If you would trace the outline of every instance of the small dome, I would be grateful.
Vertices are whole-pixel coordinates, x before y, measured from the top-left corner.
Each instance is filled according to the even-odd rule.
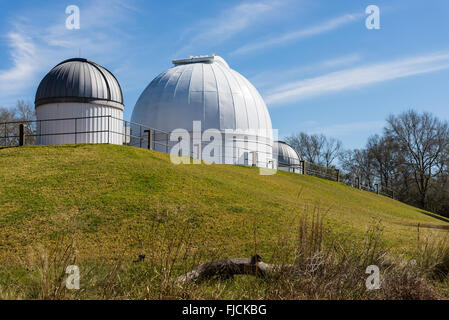
[[[277,154],[278,158],[278,165],[281,166],[296,166],[300,165],[300,157],[296,151],[289,145],[286,143],[282,141],[276,141],[273,146],[273,155]]]
[[[97,63],[81,58],[74,58],[62,62],[53,68],[44,78],[41,82],[36,92],[35,105],[37,107],[44,104],[59,103],[71,103],[75,102],[82,103],[87,103],[111,106],[124,110],[124,105],[122,91],[120,86],[117,80],[111,72]]]
[[[243,76],[229,67],[225,60],[218,56],[212,55],[210,56],[202,56],[173,61],[174,66],[157,76],[145,89],[137,102],[132,115],[132,121],[165,131],[170,131],[179,128],[191,131],[193,121],[201,121],[202,130],[213,129],[223,130],[227,129],[240,130],[260,130],[267,133],[259,135],[272,140],[272,125],[270,116],[266,106],[261,96],[255,87]]]

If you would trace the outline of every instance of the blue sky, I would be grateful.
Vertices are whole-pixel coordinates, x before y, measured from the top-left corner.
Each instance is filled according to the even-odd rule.
[[[39,82],[52,67],[64,59],[81,56],[100,63],[113,72],[121,83],[125,99],[125,118],[129,119],[139,95],[154,77],[171,66],[171,59],[214,53],[225,58],[231,67],[245,76],[259,89],[269,108],[274,128],[278,129],[281,137],[296,132],[322,133],[342,140],[346,148],[361,148],[369,135],[381,132],[386,117],[391,113],[396,114],[411,108],[421,111],[429,111],[443,119],[449,120],[449,0],[421,1],[417,0],[359,1],[350,0],[206,1],[162,1],[134,0],[62,1],[0,0],[0,106],[13,107],[17,98],[32,101]],[[78,5],[81,12],[81,30],[67,30],[65,26],[67,5]],[[380,9],[380,30],[368,30],[365,26],[365,7],[376,4]]]

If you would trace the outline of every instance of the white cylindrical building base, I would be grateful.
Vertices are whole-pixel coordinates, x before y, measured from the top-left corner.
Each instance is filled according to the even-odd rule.
[[[41,145],[73,144],[77,143],[110,144],[114,144],[123,145],[125,137],[123,130],[123,111],[117,108],[95,104],[81,103],[54,103],[41,105],[36,108],[36,117],[38,121],[36,129],[37,133],[36,142]]]

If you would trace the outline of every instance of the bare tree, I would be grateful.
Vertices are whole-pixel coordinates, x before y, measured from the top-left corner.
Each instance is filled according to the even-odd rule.
[[[10,146],[14,144],[14,143],[10,137],[11,135],[14,131],[14,126],[10,124],[6,123],[9,122],[14,121],[15,117],[15,113],[10,110],[2,107],[0,107],[0,146]]]
[[[14,119],[14,112],[10,111],[10,110],[3,107],[0,107],[0,123],[11,121]]]
[[[18,144],[19,123],[10,123],[12,122],[31,121],[35,119],[35,112],[30,103],[23,100],[18,100],[16,106],[10,109],[0,107],[0,146],[13,146]],[[27,143],[34,143],[33,129],[35,131],[35,123],[30,122],[26,124],[25,129],[25,133],[27,137]]]
[[[449,148],[449,130],[448,123],[442,121],[427,112],[420,114],[412,110],[404,113],[398,116],[391,115],[387,120],[388,125],[385,129],[385,134],[398,143],[406,165],[412,168],[413,178],[419,193],[419,203],[422,208],[427,208],[427,200],[431,180],[435,178],[444,171],[444,158],[447,157],[447,151]]]
[[[399,144],[390,136],[381,137],[377,135],[369,137],[366,148],[372,161],[373,166],[380,180],[381,187],[391,188],[394,180],[397,178],[399,166],[403,161],[403,156],[402,156]]]
[[[339,157],[342,169],[346,174],[346,182],[355,186],[354,183],[355,179],[358,178],[361,185],[365,185],[372,189],[375,181],[375,177],[373,163],[372,159],[368,151],[364,149],[357,149],[353,150],[349,150],[342,152]]]
[[[312,135],[302,132],[286,138],[286,140],[300,155],[304,160],[312,164],[326,166],[328,169],[338,157],[342,149],[342,143],[338,140],[321,135],[315,134]]]
[[[16,106],[14,110],[16,120],[21,121],[30,121],[35,119],[35,112],[30,103],[23,100],[18,100]]]
[[[316,136],[311,136],[303,132],[291,136],[286,138],[287,143],[289,143],[300,155],[304,160],[310,163],[318,164],[321,146],[322,144]]]
[[[325,139],[321,154],[322,160],[327,169],[328,168],[329,168],[339,156],[342,151],[342,142],[336,139],[332,138],[325,138]]]

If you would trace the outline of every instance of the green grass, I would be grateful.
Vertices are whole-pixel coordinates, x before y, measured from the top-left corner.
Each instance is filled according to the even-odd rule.
[[[423,233],[435,232],[448,226],[446,222],[432,217],[415,208],[385,197],[351,188],[345,185],[309,176],[280,172],[273,176],[260,176],[257,168],[223,165],[173,165],[165,154],[135,148],[109,145],[71,145],[67,146],[33,146],[0,150],[0,257],[23,254],[28,248],[49,243],[61,235],[77,239],[78,258],[93,260],[100,258],[113,259],[117,258],[134,259],[139,253],[151,251],[146,244],[152,238],[157,239],[161,236],[153,232],[155,223],[164,225],[167,240],[188,230],[193,246],[203,246],[220,251],[220,256],[250,256],[254,251],[255,242],[261,255],[270,256],[279,241],[279,235],[286,231],[303,211],[318,208],[325,214],[325,222],[337,235],[355,242],[362,242],[366,231],[373,221],[382,221],[385,240],[395,253],[408,253],[415,249],[418,222]]]
[[[365,291],[365,259],[370,256],[369,230],[382,228],[382,239],[375,242],[374,249],[382,251],[385,245],[389,254],[402,261],[404,257],[418,257],[418,265],[426,265],[422,270],[447,267],[449,246],[443,244],[439,251],[423,244],[423,238],[444,239],[449,226],[446,219],[382,196],[348,187],[342,184],[307,176],[280,171],[272,176],[260,175],[258,168],[224,165],[173,165],[166,154],[131,147],[107,145],[67,145],[63,146],[34,146],[0,149],[0,294],[0,298],[56,298],[107,299],[116,298],[139,299],[190,299],[333,298],[373,298]],[[297,248],[311,248],[310,243],[298,244],[297,238],[306,215],[323,217],[324,244],[333,249],[335,258],[324,263],[326,269],[320,277],[312,274],[296,279],[262,281],[246,276],[239,276],[231,280],[178,287],[170,280],[206,261],[230,257],[250,257],[257,251],[267,263],[292,263],[293,253],[298,254]],[[411,298],[428,297],[431,289],[414,290],[416,277],[405,277],[386,266],[386,282],[394,280],[405,294],[397,294],[392,284],[378,297]],[[75,293],[60,289],[66,266],[74,263],[80,266],[83,290]],[[132,263],[140,253],[147,256],[143,263]],[[325,277],[336,272],[341,273],[341,277]],[[311,223],[311,232],[322,232]],[[331,293],[328,289],[330,284],[338,288]],[[384,264],[382,257],[375,263]],[[354,257],[348,261],[348,253]],[[302,263],[314,263],[306,259]]]

